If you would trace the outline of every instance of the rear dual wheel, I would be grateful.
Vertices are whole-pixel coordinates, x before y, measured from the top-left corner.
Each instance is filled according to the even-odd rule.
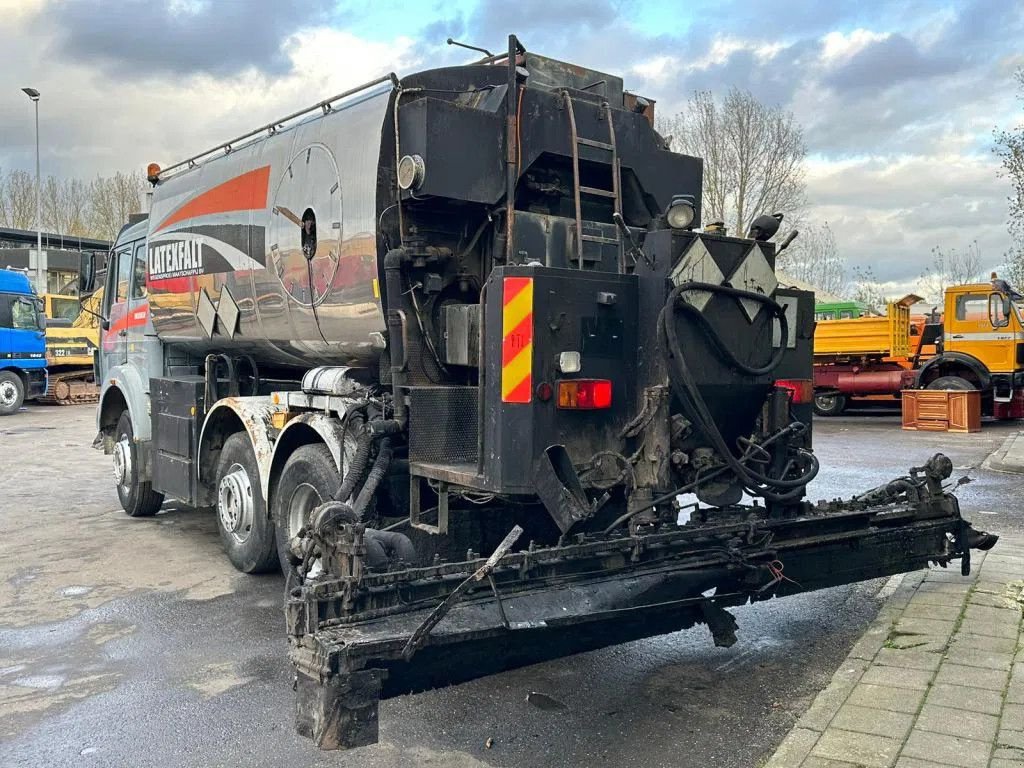
[[[216,514],[221,541],[229,559],[238,570],[247,573],[262,573],[274,570],[278,561],[275,542],[274,526],[269,516],[261,488],[258,464],[250,439],[245,432],[238,432],[227,438],[221,451],[216,470]]]
[[[816,394],[814,397],[813,408],[816,415],[827,417],[840,415],[845,409],[847,402],[846,396],[837,392],[835,393],[828,393]]]
[[[327,446],[321,442],[300,446],[287,460],[276,485],[273,508],[275,512],[276,548],[281,567],[286,574],[299,563],[290,550],[291,541],[309,521],[313,510],[325,502],[331,500],[340,483],[339,474],[333,457]]]

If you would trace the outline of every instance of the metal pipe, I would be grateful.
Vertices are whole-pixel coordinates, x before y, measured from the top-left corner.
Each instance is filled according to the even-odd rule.
[[[191,157],[162,170],[158,177],[162,179],[170,172],[184,166],[190,167],[198,160],[221,149],[231,150],[232,145],[266,131],[275,132],[278,126],[286,122],[318,109],[330,111],[332,103],[388,81],[392,83],[395,88],[399,87],[399,81],[397,76],[393,71],[374,80],[340,93],[332,97],[278,119],[226,142]]]
[[[384,258],[385,292],[387,304],[388,345],[390,349],[394,420],[403,430],[407,422],[404,387],[406,383],[405,366],[403,295],[401,280],[401,269],[407,255],[402,247],[388,251]]]
[[[506,263],[512,263],[513,245],[514,200],[517,181],[517,117],[516,113],[517,91],[516,52],[521,48],[514,34],[510,34],[508,40],[508,69],[506,103],[506,219],[506,236],[505,259]]]

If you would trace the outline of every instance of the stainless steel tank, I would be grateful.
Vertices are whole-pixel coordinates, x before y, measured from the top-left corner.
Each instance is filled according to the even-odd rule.
[[[153,324],[160,339],[197,355],[212,351],[255,355],[262,361],[286,365],[374,363],[380,351],[372,335],[384,329],[377,270],[376,197],[383,127],[393,92],[391,85],[379,86],[290,127],[274,130],[159,182],[154,191],[148,231],[148,284]]]

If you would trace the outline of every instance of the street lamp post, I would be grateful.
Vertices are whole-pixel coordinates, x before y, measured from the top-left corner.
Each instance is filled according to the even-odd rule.
[[[39,144],[39,106],[40,92],[35,89],[26,87],[21,89],[31,100],[35,106],[36,168],[36,218],[37,240],[36,267],[36,280],[37,290],[40,294],[46,291],[45,278],[42,272],[42,247],[41,228],[42,224],[41,197],[40,153]]]

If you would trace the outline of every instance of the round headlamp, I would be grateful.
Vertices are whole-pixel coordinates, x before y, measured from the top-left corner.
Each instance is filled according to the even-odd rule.
[[[666,220],[669,226],[674,229],[688,229],[692,224],[695,218],[695,211],[691,197],[687,196],[675,196],[666,212]]]

